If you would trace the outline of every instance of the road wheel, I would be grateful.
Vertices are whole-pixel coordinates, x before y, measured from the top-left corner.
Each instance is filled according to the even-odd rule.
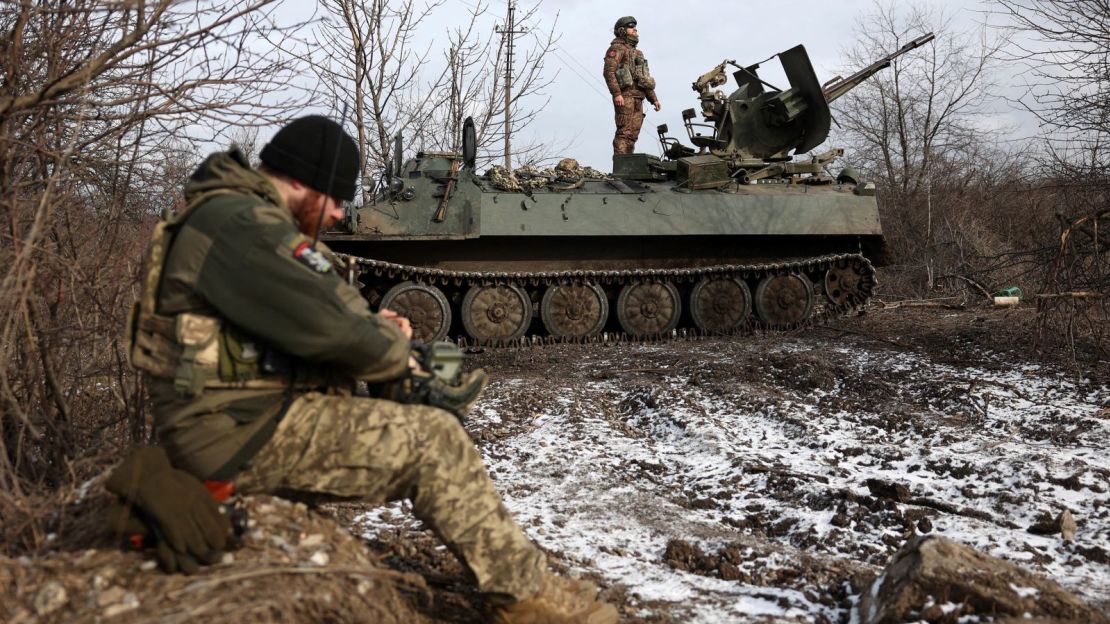
[[[764,323],[774,326],[786,326],[802,322],[811,315],[814,304],[814,294],[811,282],[806,277],[796,274],[765,276],[757,286],[754,298],[754,307],[757,315]]]
[[[752,297],[749,289],[742,279],[731,277],[707,277],[696,283],[690,295],[690,311],[695,326],[704,332],[713,333],[730,333],[740,328],[746,323],[752,307]]]
[[[601,331],[608,317],[609,309],[607,299],[603,290],[595,284],[583,283],[581,284],[554,284],[547,289],[541,301],[541,320],[550,335],[557,338],[581,338],[595,335]]]
[[[379,308],[388,308],[409,319],[413,328],[413,339],[424,342],[431,342],[445,339],[451,326],[452,315],[449,303],[441,290],[433,286],[407,281],[398,284],[385,293]]]
[[[463,300],[461,308],[461,319],[465,330],[470,337],[483,344],[516,340],[523,336],[528,328],[532,319],[532,304],[526,292],[517,285],[476,285],[469,290]]]
[[[681,300],[676,287],[671,282],[639,282],[627,285],[622,289],[617,301],[617,311],[618,319],[623,330],[632,336],[641,337],[660,335],[670,332],[678,325],[681,313]]]

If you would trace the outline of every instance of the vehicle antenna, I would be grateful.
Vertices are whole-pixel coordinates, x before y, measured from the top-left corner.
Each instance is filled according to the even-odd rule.
[[[335,180],[337,167],[342,145],[342,135],[336,137],[337,141],[329,175],[327,187],[325,194],[325,202],[331,197]],[[322,208],[318,217],[313,239],[310,247],[315,250],[319,237],[326,210],[326,208]],[[340,123],[341,132],[345,125],[348,108],[348,102],[344,102],[339,125]]]

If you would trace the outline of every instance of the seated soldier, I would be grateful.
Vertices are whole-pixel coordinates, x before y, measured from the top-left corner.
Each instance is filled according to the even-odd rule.
[[[157,228],[132,337],[132,363],[147,373],[162,460],[136,453],[109,479],[109,487],[130,501],[148,524],[207,513],[208,498],[167,493],[196,479],[232,481],[239,493],[303,493],[361,499],[373,504],[409,498],[415,512],[471,570],[497,622],[617,622],[615,607],[598,601],[593,585],[556,576],[547,570],[545,557],[511,519],[471,440],[454,415],[436,407],[351,396],[353,381],[431,384],[411,357],[411,326],[392,312],[371,313],[364,298],[333,269],[336,260],[315,238],[342,217],[341,201],[354,199],[359,159],[357,146],[338,124],[322,116],[307,116],[288,124],[261,150],[261,168],[253,169],[239,150],[212,154],[193,174],[185,188],[186,208]],[[159,549],[175,548],[180,561],[203,559],[224,544],[218,535],[200,549],[195,543],[163,539]],[[484,378],[452,395],[460,409],[475,400]],[[160,505],[180,507],[162,515],[144,507],[144,500],[160,497]]]

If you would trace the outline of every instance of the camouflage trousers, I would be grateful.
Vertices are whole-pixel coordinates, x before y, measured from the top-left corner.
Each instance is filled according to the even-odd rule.
[[[404,405],[384,400],[309,393],[294,400],[273,436],[236,480],[237,489],[245,493],[305,492],[360,499],[376,504],[405,498],[412,501],[414,514],[437,533],[439,537],[474,573],[480,591],[497,600],[512,602],[529,598],[537,592],[546,566],[545,557],[510,517],[471,439],[455,417],[445,411],[421,405]]]
[[[613,148],[614,154],[625,154],[632,153],[640,132],[645,115],[643,111],[643,98],[625,96],[623,106],[618,106],[614,103],[615,113],[616,129],[613,141]]]

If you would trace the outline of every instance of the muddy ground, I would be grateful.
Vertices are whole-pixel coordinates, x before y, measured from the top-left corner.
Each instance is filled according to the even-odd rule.
[[[797,332],[663,343],[549,347],[475,352],[470,363],[490,370],[493,381],[467,424],[515,516],[562,571],[595,579],[629,622],[849,622],[861,591],[909,536],[935,532],[1049,576],[1093,605],[1110,611],[1110,385],[1105,377],[1031,357],[1032,309],[871,308],[868,314]],[[318,506],[362,541],[323,535],[327,553],[367,547],[366,556],[341,555],[347,568],[375,558],[396,575],[385,604],[402,604],[396,621],[481,622],[480,603],[460,565],[399,503],[378,509],[335,503]],[[72,597],[91,572],[78,565],[63,566],[56,560],[24,563],[20,579],[7,566],[7,594],[19,621],[64,621],[68,617],[137,622],[160,617],[143,592],[188,596],[183,587],[132,589],[134,607],[103,616],[113,603],[91,597],[89,612],[64,608],[38,616],[33,601],[48,578],[60,578]],[[322,545],[296,522],[292,539],[257,535],[237,561],[278,568],[242,596],[309,591],[282,569],[303,564],[326,568],[336,562],[311,560]],[[327,586],[328,602],[314,612],[295,610],[313,600],[294,601],[287,621],[314,619],[334,606],[335,621],[389,621],[359,609],[369,581],[352,578]],[[1062,510],[1069,510],[1079,526],[1072,542],[1046,527]],[[117,567],[138,570],[141,556],[113,554]],[[246,573],[216,568],[235,584]],[[312,541],[312,552],[297,550],[297,539]]]
[[[1106,451],[1110,428],[1110,386],[1060,364],[1031,361],[1031,310],[891,308],[790,334],[635,345],[575,346],[476,353],[472,363],[490,369],[495,379],[469,425],[510,506],[533,537],[561,564],[599,581],[631,622],[848,621],[864,580],[874,576],[908,536],[936,532],[1046,574],[1095,604],[1110,607],[1110,463]],[[411,570],[411,548],[427,554],[418,567],[457,574],[431,540],[411,539],[418,527],[399,505],[380,512],[352,514],[350,522],[391,563]],[[1080,526],[1074,544],[1029,530],[1069,509]]]

